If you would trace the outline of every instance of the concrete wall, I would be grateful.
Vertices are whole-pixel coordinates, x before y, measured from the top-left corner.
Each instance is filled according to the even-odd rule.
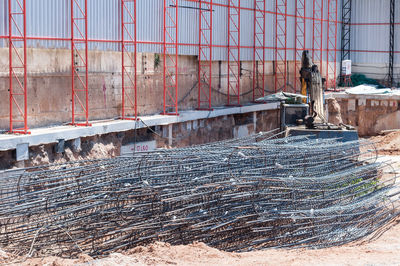
[[[70,50],[60,49],[38,49],[28,49],[28,123],[30,128],[34,128],[51,125],[56,125],[71,122],[71,57]],[[121,52],[89,51],[89,98],[90,120],[108,119],[117,117],[121,115],[121,100],[122,96],[121,81]],[[138,109],[139,115],[154,114],[162,111],[163,103],[162,54],[158,66],[155,65],[155,54],[145,54],[138,54]],[[197,108],[197,78],[198,62],[196,56],[179,56],[179,110],[186,110]],[[8,130],[9,118],[9,109],[8,48],[0,48],[0,130]],[[212,81],[213,87],[211,99],[214,107],[226,104],[227,100],[227,62],[214,61]],[[242,62],[241,89],[241,104],[249,103],[252,99],[253,62]],[[266,90],[270,93],[274,92],[273,62],[266,62]],[[288,62],[288,80],[291,85],[294,79],[294,62]],[[288,91],[292,90],[290,84]]]
[[[16,167],[25,167],[41,165],[51,163],[61,163],[78,160],[109,158],[121,155],[121,147],[143,142],[156,142],[155,147],[162,148],[182,147],[218,141],[252,134],[256,132],[269,131],[279,127],[279,110],[263,111],[229,115],[206,119],[201,119],[185,122],[140,129],[79,138],[79,147],[77,147],[74,140],[69,140],[65,142],[65,148],[63,152],[57,152],[57,144],[55,143],[29,147],[29,160],[16,162],[16,150],[0,151],[0,170]]]
[[[71,55],[69,50],[60,50],[28,49],[28,119],[30,128],[70,122],[71,118],[71,79],[70,75]],[[122,96],[121,73],[121,57],[119,52],[104,52],[94,51],[89,53],[89,97],[90,119],[93,120],[113,118],[121,115]],[[139,72],[138,83],[138,109],[141,115],[160,112],[162,107],[162,95],[163,87],[161,62],[159,68],[154,68],[154,54],[139,54],[138,59]],[[179,77],[179,90],[180,108],[185,109],[192,108],[196,92],[193,88],[196,81],[196,66],[194,57],[180,57],[180,64],[182,73]],[[4,76],[0,78],[0,98],[2,102],[0,109],[0,129],[8,129],[8,111],[9,107],[8,98],[8,62],[4,62],[7,58],[7,50],[2,49],[0,55],[3,59],[0,65],[0,73]]]
[[[400,96],[370,95],[369,96],[359,95],[334,94],[331,97],[335,98],[340,107],[340,112],[343,123],[355,126],[358,130],[360,136],[371,136],[379,134],[383,130],[400,129]],[[328,101],[330,103],[329,110],[330,112],[329,117],[333,119],[337,114],[336,108],[332,108],[332,102]]]
[[[271,110],[269,111],[256,112],[256,120],[254,120],[254,113],[230,115],[208,119],[195,120],[182,123],[173,124],[172,129],[172,133],[173,137],[171,145],[173,147],[182,147],[213,142],[232,138],[241,137],[263,131],[268,131],[274,129],[279,128],[279,110]],[[157,142],[162,146],[169,146],[168,139],[166,138],[157,138]],[[164,130],[164,136],[166,136],[165,128]]]

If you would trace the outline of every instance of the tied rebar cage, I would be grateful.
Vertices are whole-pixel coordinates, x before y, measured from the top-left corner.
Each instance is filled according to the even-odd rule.
[[[240,83],[241,73],[241,53],[240,49],[241,41],[241,0],[228,0],[228,60],[227,65],[228,63],[227,87],[227,106],[240,106],[240,95],[241,87]]]
[[[122,119],[127,120],[137,120],[137,16],[136,12],[137,0],[121,0],[121,29],[122,27],[121,35],[122,57]]]
[[[212,51],[213,43],[212,39],[213,29],[213,0],[209,0],[209,2],[205,2],[201,0],[199,2],[199,35],[198,74],[198,110],[212,110],[211,96],[212,86]]]
[[[164,87],[163,104],[163,110],[162,114],[167,115],[178,115],[178,45],[178,0],[164,0],[163,17],[164,30],[163,37],[164,41],[163,46],[164,55],[163,66],[163,83]]]
[[[382,229],[399,215],[399,187],[395,185],[396,175],[389,164],[376,162],[377,152],[373,144],[366,141],[343,142],[339,139],[315,139],[309,136],[292,137],[276,139],[280,134],[276,130],[247,137],[180,149],[164,150],[111,159],[74,162],[56,165],[50,165],[6,172],[0,180],[0,244],[2,249],[12,252],[16,251],[31,255],[58,255],[75,256],[83,252],[98,257],[118,250],[160,241],[176,244],[187,244],[197,240],[226,251],[246,251],[276,247],[305,247],[318,248],[339,245],[370,236]]]
[[[8,12],[9,42],[9,117],[10,133],[29,134],[28,127],[27,88],[27,43],[26,34],[26,0],[8,0]]]
[[[266,6],[266,0],[254,0],[254,39],[253,62],[253,102],[257,102],[257,99],[265,97],[265,41],[266,25],[265,27],[266,19],[266,12],[265,14]]]
[[[276,10],[275,19],[275,60],[274,64],[275,84],[275,92],[282,91],[286,92],[287,88],[287,0],[275,0],[275,12]]]
[[[71,0],[71,54],[72,72],[71,76],[72,92],[72,120],[71,125],[78,126],[90,126],[89,119],[89,108],[88,75],[89,77],[88,68],[88,29],[87,8],[88,10],[87,0]]]

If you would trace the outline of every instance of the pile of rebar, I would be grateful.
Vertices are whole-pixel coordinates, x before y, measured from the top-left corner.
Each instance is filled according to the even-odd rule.
[[[101,256],[120,249],[125,249],[158,241],[174,244],[187,244],[197,240],[226,251],[245,251],[276,247],[324,247],[343,244],[366,237],[378,232],[398,215],[399,193],[395,184],[396,176],[389,164],[376,162],[377,153],[372,144],[365,141],[342,142],[338,139],[321,140],[306,136],[299,137],[273,138],[272,131],[245,138],[179,149],[164,150],[111,159],[74,162],[8,172],[5,177],[0,178],[0,247],[8,251],[32,255],[51,255],[74,256],[82,252],[95,256]]]

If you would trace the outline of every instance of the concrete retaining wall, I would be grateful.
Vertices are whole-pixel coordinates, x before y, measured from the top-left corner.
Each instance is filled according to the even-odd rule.
[[[371,136],[379,134],[383,130],[400,129],[400,96],[386,95],[350,95],[342,93],[344,94],[333,94],[328,97],[335,98],[340,106],[340,111],[343,123],[357,127],[360,136]],[[329,113],[329,117],[335,116],[336,114]]]
[[[151,142],[155,142],[157,148],[183,147],[198,144],[202,144],[236,137],[239,130],[242,134],[251,134],[262,131],[268,131],[279,127],[279,110],[276,109],[238,114],[233,114],[210,118],[202,119],[197,119],[189,121],[164,125],[158,125],[134,130],[130,130],[86,137],[71,140],[66,140],[60,152],[58,143],[52,143],[28,147],[28,159],[18,162],[16,159],[16,150],[0,151],[0,169],[8,169],[14,167],[26,167],[46,164],[51,163],[60,163],[78,160],[104,158],[110,158],[121,155],[121,146],[132,146],[136,143]]]
[[[58,125],[71,122],[71,51],[66,49],[35,49],[28,49],[27,57],[28,65],[28,127],[34,128],[52,125]],[[121,116],[121,101],[122,96],[121,81],[121,53],[110,51],[89,51],[89,96],[90,120],[107,119]],[[155,114],[162,111],[163,97],[162,55],[139,53],[138,58],[138,109],[139,115]],[[196,56],[179,56],[179,110],[190,110],[197,107],[197,80],[198,62]],[[0,130],[8,130],[9,120],[9,107],[8,48],[0,48]],[[211,97],[213,107],[226,105],[227,99],[227,62],[214,61],[212,79],[213,88]],[[241,80],[241,101],[244,105],[252,100],[253,63],[245,61],[242,63]],[[266,90],[271,93],[275,92],[273,70],[273,62],[266,62]],[[288,82],[293,85],[294,79],[294,62],[288,62]],[[288,91],[294,90],[290,84]]]

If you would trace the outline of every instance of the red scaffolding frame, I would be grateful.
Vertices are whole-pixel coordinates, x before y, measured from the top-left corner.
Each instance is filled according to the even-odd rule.
[[[105,39],[88,39],[87,32],[87,0],[70,0],[71,6],[71,37],[60,38],[56,37],[26,36],[25,29],[20,28],[22,34],[16,35],[14,25],[7,36],[0,36],[0,38],[9,40],[10,45],[10,58],[15,58],[10,63],[10,103],[20,102],[19,108],[14,106],[10,106],[10,113],[14,113],[10,118],[10,131],[18,133],[27,133],[27,102],[26,95],[27,89],[26,58],[21,54],[26,53],[26,40],[35,40],[71,41],[72,59],[72,77],[73,125],[80,114],[76,108],[81,108],[81,115],[85,122],[77,125],[88,125],[89,104],[88,91],[88,42],[111,43],[126,43],[122,51],[128,51],[127,47],[132,44],[132,39],[136,44],[153,44],[164,45],[164,86],[164,113],[168,114],[166,108],[175,109],[169,114],[178,114],[177,94],[178,90],[178,46],[200,47],[223,48],[228,48],[229,66],[228,84],[229,95],[228,104],[232,104],[232,98],[240,104],[240,49],[254,49],[256,54],[261,46],[256,34],[265,34],[261,29],[257,32],[257,22],[255,26],[253,46],[240,45],[240,14],[242,10],[255,12],[255,20],[263,20],[264,16],[256,18],[258,13],[276,15],[283,29],[281,38],[276,38],[275,47],[263,47],[286,57],[286,51],[294,49],[286,47],[286,37],[287,17],[295,17],[297,21],[296,29],[300,27],[301,21],[313,19],[313,61],[320,61],[320,71],[324,73],[326,69],[322,67],[322,54],[324,50],[322,46],[323,28],[323,0],[313,0],[313,18],[298,15],[301,8],[297,8],[296,15],[287,14],[286,0],[276,0],[276,5],[282,7],[276,10],[261,12],[257,6],[257,2],[263,4],[262,0],[255,0],[255,7],[242,7],[239,0],[229,0],[224,4],[209,0],[198,1],[201,6],[211,5],[227,8],[229,13],[229,41],[228,45],[216,45],[212,43],[212,35],[209,46],[201,46],[197,43],[178,43],[178,0],[164,0],[164,40],[160,42],[154,41],[139,41],[130,32],[130,37],[123,40]],[[25,16],[25,0],[7,0],[11,2],[20,2],[24,12],[15,12],[9,15],[10,24],[15,23],[20,26],[22,19],[13,21],[12,17]],[[128,76],[131,72],[127,69],[132,65],[125,59],[122,64],[125,64],[124,89],[127,93],[130,86],[135,84]],[[331,17],[334,13],[335,18],[326,19],[333,33],[337,27],[337,4],[329,13]],[[14,128],[18,120],[15,115],[17,110],[22,118],[18,121],[22,121],[25,127],[19,132]],[[332,59],[337,48],[327,47],[329,53],[327,61],[337,62]],[[253,74],[253,80],[259,81],[262,76],[260,66],[256,66],[257,71]],[[352,50],[352,52],[364,52],[387,53],[387,51]],[[137,116],[137,108],[132,97],[130,107],[134,106]],[[298,52],[301,51],[298,41],[294,50]],[[172,103],[170,108],[166,103],[168,96]],[[260,51],[254,58],[259,59],[263,56]],[[332,44],[336,43],[336,36],[330,38]],[[129,22],[129,16],[123,16],[127,19],[125,26],[133,21]],[[18,59],[23,67],[18,71]],[[278,46],[278,39],[283,39],[282,45]],[[17,95],[18,86],[23,93]],[[137,0],[120,0],[126,3]],[[287,73],[287,65],[281,69]],[[300,35],[298,30],[295,36],[300,39]],[[204,90],[209,93],[211,85]],[[330,3],[337,2],[337,0],[330,0]],[[123,56],[128,59],[127,52]],[[126,107],[122,113],[126,114]],[[132,76],[137,75],[135,70]],[[299,5],[302,0],[297,0]],[[281,61],[286,64],[286,59]],[[23,18],[23,24],[27,23]],[[374,25],[373,22],[366,25]],[[21,51],[19,56],[15,54]],[[125,36],[129,36],[125,31]],[[210,98],[208,104],[210,108]],[[125,106],[128,106],[127,100]]]
[[[90,126],[89,119],[89,107],[88,84],[88,34],[87,11],[87,0],[71,0],[71,47],[72,75],[71,81],[72,85],[72,120],[71,125],[80,126]],[[77,122],[77,120],[83,121],[85,122]],[[81,5],[83,1],[84,5]]]
[[[313,0],[313,27],[312,50],[312,60],[314,64],[320,63],[319,64],[319,70],[322,76],[323,67],[322,69],[323,59],[322,61],[323,55],[323,22],[324,4],[324,0]]]
[[[280,91],[287,91],[287,0],[275,0],[275,8],[276,12],[275,17],[275,62],[274,66],[275,80],[275,92]]]
[[[212,86],[212,48],[213,44],[212,40],[213,20],[213,0],[209,0],[209,2],[204,2],[203,0],[199,0],[199,37],[198,66],[198,110],[212,110],[211,96]]]
[[[137,120],[137,16],[136,12],[137,0],[121,0],[121,40],[122,62],[122,119],[127,120]]]
[[[265,97],[265,31],[265,26],[266,12],[265,14],[266,6],[266,0],[254,0],[254,38],[253,61],[253,102],[256,102],[257,99]],[[259,63],[262,64],[260,72]]]
[[[163,49],[163,54],[164,58],[163,63],[163,84],[164,88],[163,95],[163,110],[162,114],[167,115],[179,115],[178,110],[178,0],[164,0],[163,19],[164,30],[163,31],[164,38]],[[170,6],[167,2],[171,2]]]
[[[228,59],[228,69],[227,82],[228,86],[227,95],[227,106],[236,106],[240,105],[240,77],[241,73],[240,50],[240,46],[241,40],[240,36],[241,10],[241,0],[228,0]],[[232,96],[233,100],[230,100]]]
[[[10,133],[29,134],[27,121],[28,117],[27,110],[27,49],[26,41],[27,43],[26,32],[26,0],[8,0],[9,42],[9,119]]]
[[[302,52],[305,50],[306,46],[306,0],[296,0],[295,7],[296,16],[295,21],[295,41],[294,60],[295,64],[294,87],[295,93],[299,92],[301,91],[300,72],[301,68]]]
[[[326,87],[327,89],[331,88],[336,89],[336,80],[337,68],[336,70],[337,64],[336,60],[337,58],[337,19],[338,11],[337,13],[338,4],[338,0],[328,0],[328,11],[327,34],[327,49],[326,56],[327,54],[326,65]]]

